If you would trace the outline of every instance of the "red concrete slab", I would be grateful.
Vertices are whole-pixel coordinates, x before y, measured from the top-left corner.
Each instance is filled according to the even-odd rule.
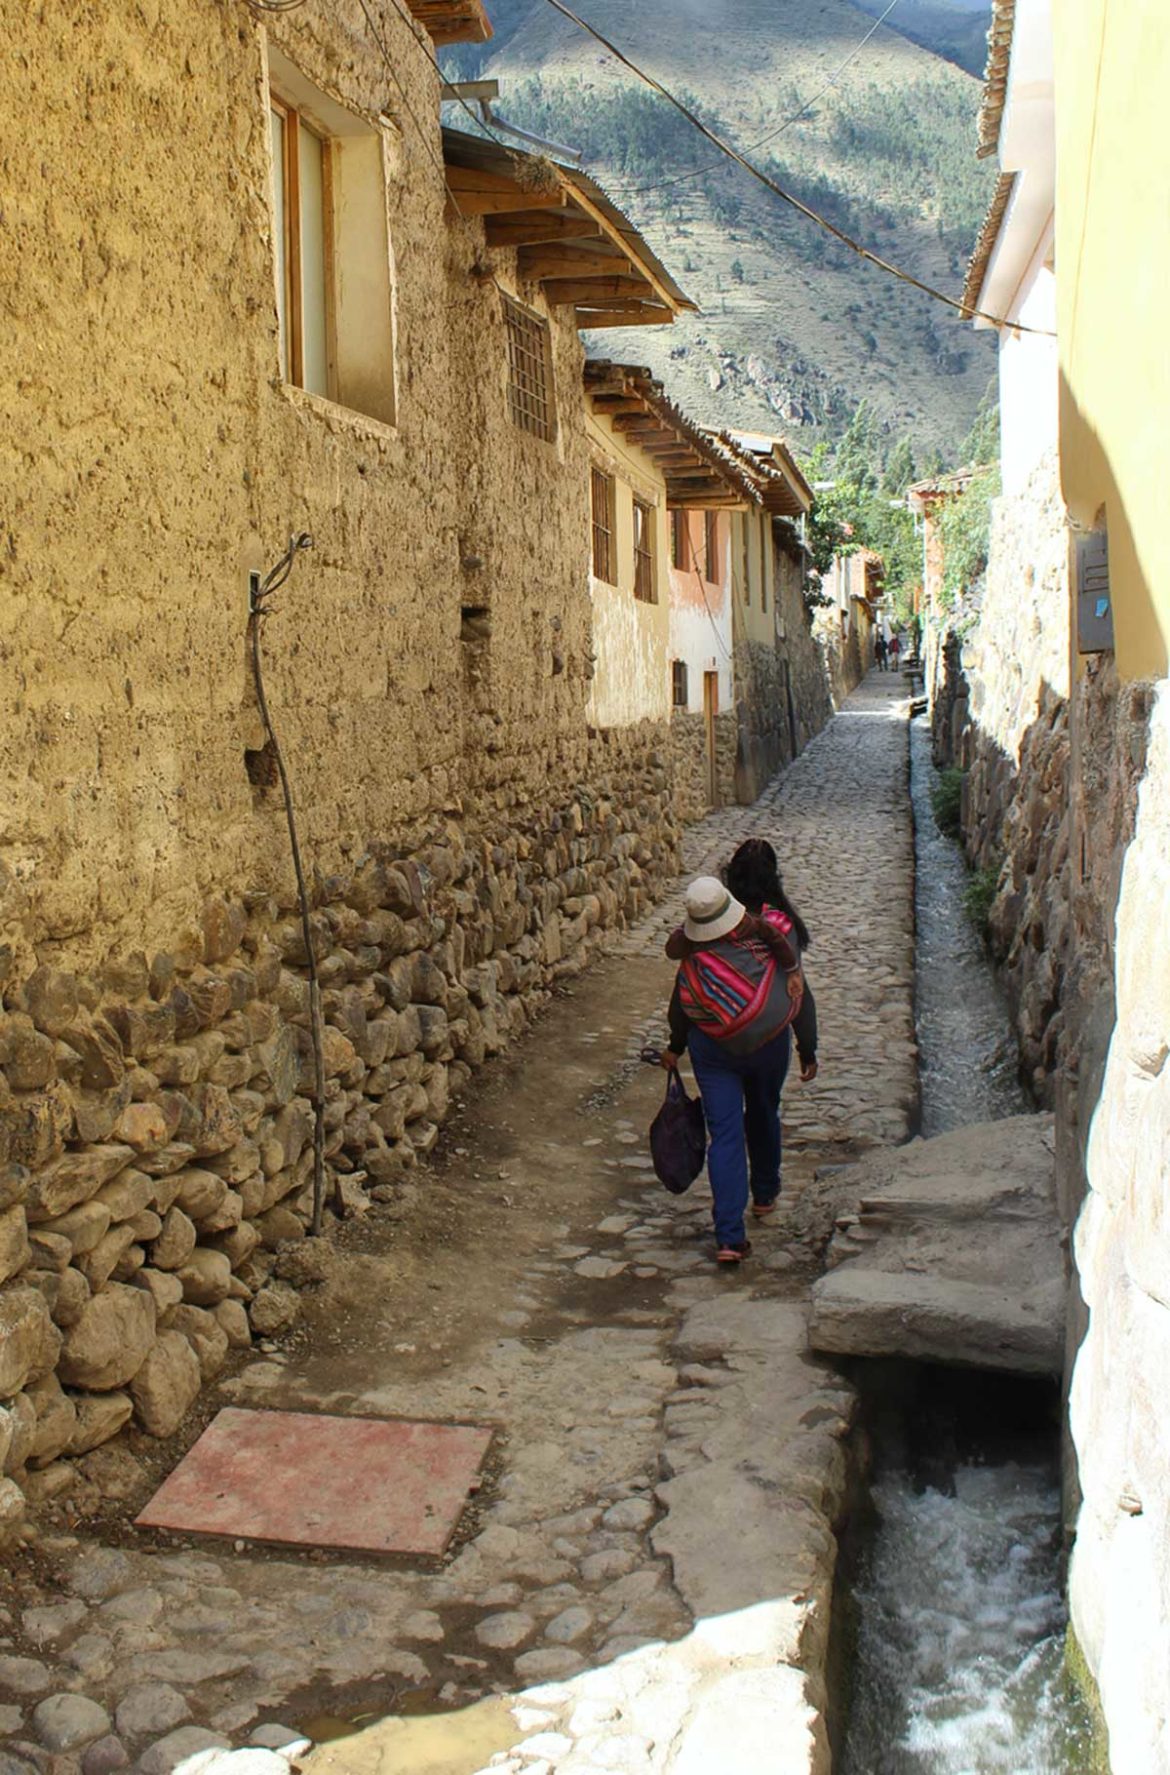
[[[222,1409],[135,1521],[141,1526],[278,1543],[386,1553],[442,1554],[449,1542],[492,1437],[491,1428],[421,1421],[357,1418],[229,1407]]]

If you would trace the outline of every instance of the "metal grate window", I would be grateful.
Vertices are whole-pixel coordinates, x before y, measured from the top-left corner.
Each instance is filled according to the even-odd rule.
[[[656,597],[653,538],[654,534],[654,509],[635,498],[633,504],[634,555],[635,563],[634,593],[636,599],[655,603]]]
[[[508,353],[508,393],[511,418],[517,426],[544,441],[553,442],[556,430],[555,407],[553,399],[549,331],[547,323],[505,294],[503,301]]]
[[[688,687],[688,672],[687,663],[681,660],[677,660],[672,663],[672,702],[675,707],[686,708],[689,700]]]
[[[615,557],[613,529],[614,494],[614,478],[601,470],[593,468],[591,472],[592,534],[592,569],[594,576],[610,584],[616,584]]]

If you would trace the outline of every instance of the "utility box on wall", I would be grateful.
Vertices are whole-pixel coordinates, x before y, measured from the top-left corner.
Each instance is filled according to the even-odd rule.
[[[1097,531],[1076,540],[1077,650],[1082,654],[1112,651],[1114,647],[1114,632],[1109,570],[1107,531]]]

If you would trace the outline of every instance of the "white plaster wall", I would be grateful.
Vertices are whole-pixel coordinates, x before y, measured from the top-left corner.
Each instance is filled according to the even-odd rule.
[[[732,614],[730,588],[731,527],[725,518],[721,524],[718,583],[704,581],[700,592],[697,574],[671,569],[669,641],[670,660],[684,660],[688,669],[688,713],[700,713],[703,708],[703,677],[708,672],[718,672],[718,708],[721,713],[734,707]]]
[[[1070,1577],[1073,1624],[1099,1684],[1110,1731],[1110,1762],[1117,1775],[1165,1775],[1170,1766],[1170,970],[1170,682],[1162,680],[1155,700],[1146,773],[1140,789],[1135,835],[1126,857],[1116,923],[1116,1022],[1088,1149],[1089,1190],[1076,1229],[1075,1250],[1090,1322],[1073,1373],[1070,1410],[1083,1496]]]
[[[703,677],[708,672],[718,672],[718,707],[721,712],[733,707],[734,694],[731,661],[730,611],[722,612],[712,620],[704,611],[672,605],[670,628],[670,657],[686,661],[688,669],[688,712],[697,713],[703,710]]]
[[[1023,492],[1037,464],[1056,445],[1058,418],[1058,363],[1056,339],[1042,336],[1045,331],[1054,332],[1056,320],[1056,276],[1042,263],[1029,273],[1027,290],[1013,316],[1023,325],[1040,330],[1036,333],[1003,333],[999,355],[999,383],[1001,414],[1001,456],[1003,493],[1009,497]]]

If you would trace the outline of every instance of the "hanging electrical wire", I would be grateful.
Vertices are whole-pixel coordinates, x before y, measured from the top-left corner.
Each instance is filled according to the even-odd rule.
[[[786,204],[826,231],[848,249],[878,269],[957,312],[965,319],[981,319],[998,328],[1007,328],[1016,333],[1051,338],[1057,336],[1052,331],[1029,326],[994,315],[948,294],[872,251],[782,186],[701,119],[690,107],[653,75],[649,74],[598,29],[591,25],[562,0],[545,0],[548,4],[602,46],[641,81],[664,98],[724,155],[744,170]]]
[[[900,0],[890,0],[886,8],[854,48],[828,78],[798,110],[758,140],[748,145],[744,152],[754,153],[783,134],[806,116],[818,102],[836,83],[889,17]],[[642,195],[702,176],[718,169],[720,163],[710,163],[703,167],[690,170],[646,185],[625,187],[629,195]]]

